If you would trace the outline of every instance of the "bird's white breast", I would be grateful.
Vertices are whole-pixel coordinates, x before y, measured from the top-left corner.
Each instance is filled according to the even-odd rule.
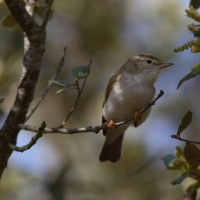
[[[142,83],[140,77],[128,75],[126,77],[123,73],[123,80],[121,75],[119,75],[111,91],[103,108],[103,114],[104,118],[108,121],[112,119],[116,122],[119,122],[133,116],[136,111],[140,112],[139,111],[144,108],[147,104],[151,102],[154,96],[155,91],[154,87],[149,85],[149,84]],[[147,117],[149,115],[150,109],[149,109],[142,115],[142,119],[140,123],[141,124]]]

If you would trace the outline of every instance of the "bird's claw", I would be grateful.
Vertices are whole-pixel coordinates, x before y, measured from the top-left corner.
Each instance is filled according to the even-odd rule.
[[[139,112],[137,110],[134,114],[134,127],[137,127],[138,126],[138,122],[141,120],[141,116]]]
[[[109,128],[109,129],[114,130],[115,130],[116,126],[115,128],[115,122],[112,120],[108,121],[110,122],[106,122],[103,124]]]

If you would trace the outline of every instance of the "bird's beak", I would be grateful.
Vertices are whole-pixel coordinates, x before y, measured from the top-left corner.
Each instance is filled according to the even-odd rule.
[[[161,69],[168,67],[172,65],[174,65],[174,63],[162,63],[160,66]]]

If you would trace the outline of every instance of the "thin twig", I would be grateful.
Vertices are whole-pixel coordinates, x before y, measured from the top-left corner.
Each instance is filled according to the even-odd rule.
[[[51,8],[53,1],[54,0],[45,0],[45,12],[42,24],[41,28],[42,27],[44,30],[46,28],[48,21],[52,11]]]
[[[66,117],[63,121],[61,125],[58,126],[58,128],[63,128],[66,124],[67,121],[72,114],[75,110],[78,103],[78,101],[79,101],[83,91],[88,77],[90,73],[90,66],[92,62],[91,59],[88,65],[88,71],[87,75],[84,79],[83,84],[82,82],[82,87],[80,88],[79,84],[79,80],[77,79],[75,80],[75,84],[77,88],[78,92],[76,99],[73,106],[72,107]]]
[[[154,162],[158,160],[162,157],[160,153],[161,152],[157,152],[156,154],[150,157],[141,164],[134,169],[133,170],[129,175],[129,177],[132,177],[130,178],[134,177],[134,178],[138,175],[143,172],[147,169],[148,169],[150,165],[154,163]]]
[[[193,141],[185,139],[180,137],[180,135],[171,135],[172,138],[175,139],[186,142],[187,143],[200,144],[200,141]]]
[[[29,143],[28,144],[21,147],[18,147],[10,143],[9,145],[12,150],[19,152],[23,152],[29,149],[34,145],[36,144],[37,140],[43,136],[43,133],[46,126],[46,123],[43,121],[41,125],[38,129],[37,134],[33,137],[31,139]]]
[[[40,104],[42,100],[43,100],[45,96],[52,86],[50,83],[48,85],[41,96],[36,104],[27,115],[26,120],[26,121],[33,115],[37,108]],[[63,67],[65,59],[67,47],[65,47],[62,53],[62,56],[59,63],[56,71],[53,76],[51,80],[55,80],[58,75],[60,72],[62,67]]]
[[[93,126],[84,127],[78,128],[72,128],[66,129],[58,127],[52,127],[54,128],[47,127],[44,129],[44,133],[56,133],[67,134],[71,134],[87,132],[92,132],[97,133],[101,130],[104,129],[108,129],[108,127],[106,125],[102,124],[101,125]],[[143,113],[153,105],[154,105],[157,100],[161,97],[163,96],[164,92],[161,90],[160,92],[154,100],[150,103],[143,109],[138,113],[141,114]],[[21,129],[30,131],[34,132],[38,132],[38,127],[30,125],[22,124],[20,124],[19,127]],[[121,122],[115,123],[115,127],[120,126],[136,118],[134,116]]]

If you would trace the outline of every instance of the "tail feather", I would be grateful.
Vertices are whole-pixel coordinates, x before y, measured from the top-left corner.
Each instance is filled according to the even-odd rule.
[[[123,139],[124,134],[121,134],[120,136],[111,143],[109,144],[104,143],[104,145],[100,154],[99,158],[100,162],[111,161],[113,163],[115,163],[120,160],[121,154],[122,145]]]

